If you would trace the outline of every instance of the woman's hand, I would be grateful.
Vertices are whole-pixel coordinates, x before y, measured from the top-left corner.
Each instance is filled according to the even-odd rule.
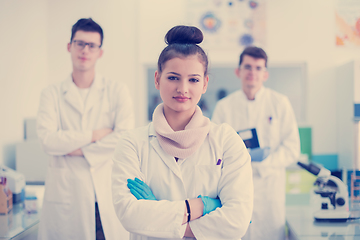
[[[127,186],[130,190],[131,193],[138,199],[153,200],[157,201],[157,199],[156,199],[148,185],[139,179],[137,178],[134,179],[136,180],[128,179],[127,182],[128,182]]]
[[[213,211],[217,208],[222,206],[221,202],[219,198],[212,198],[205,196],[203,196],[199,195],[198,198],[201,198],[202,201],[204,206],[203,211],[203,215],[207,214]]]

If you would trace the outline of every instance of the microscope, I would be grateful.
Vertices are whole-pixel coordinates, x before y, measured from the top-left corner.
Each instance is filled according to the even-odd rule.
[[[317,177],[314,186],[318,187],[313,191],[319,195],[323,198],[330,198],[330,207],[328,202],[322,202],[321,209],[313,213],[316,221],[339,222],[346,222],[349,218],[349,197],[347,187],[338,177],[332,176],[329,170],[318,166],[312,163],[308,164],[305,164],[301,162],[298,162],[299,167],[300,166]]]

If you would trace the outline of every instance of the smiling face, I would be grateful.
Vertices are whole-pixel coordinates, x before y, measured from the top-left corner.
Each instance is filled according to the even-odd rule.
[[[78,71],[83,72],[90,71],[94,71],[96,62],[102,55],[103,51],[101,48],[97,49],[94,51],[90,51],[89,46],[90,45],[86,45],[82,50],[77,49],[74,41],[82,41],[86,43],[91,43],[95,44],[99,46],[101,43],[101,35],[97,32],[90,32],[78,30],[75,34],[72,42],[68,44],[67,48],[71,55],[73,67],[73,71]]]
[[[204,76],[204,65],[199,60],[198,55],[192,55],[182,58],[177,57],[167,61],[164,65],[164,68],[160,74],[157,70],[155,73],[155,87],[160,91],[160,95],[164,103],[164,113],[166,117],[169,114],[176,114],[180,113],[190,117],[192,116],[195,110],[196,106],[200,99],[202,94],[206,92],[208,81],[208,76]]]
[[[265,59],[259,58],[255,58],[248,55],[244,55],[243,60],[240,66],[235,71],[236,75],[241,79],[242,85],[242,89],[245,91],[250,90],[256,92],[262,87],[264,82],[267,80],[268,76],[268,72],[265,65]]]

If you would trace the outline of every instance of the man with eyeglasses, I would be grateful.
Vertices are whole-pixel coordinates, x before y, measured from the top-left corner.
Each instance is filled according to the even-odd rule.
[[[37,132],[44,149],[50,156],[45,184],[45,191],[38,234],[38,239],[90,239],[128,239],[129,234],[122,226],[115,213],[112,201],[111,183],[112,156],[119,138],[123,132],[134,127],[134,118],[133,107],[127,87],[119,81],[112,81],[95,73],[95,66],[97,61],[102,55],[103,31],[101,27],[90,18],[78,20],[72,27],[71,39],[67,46],[72,62],[72,73],[65,81],[50,86],[42,92],[37,119]]]
[[[254,190],[254,205],[252,221],[243,240],[261,240],[265,239],[280,240],[285,240],[285,168],[298,159],[300,152],[300,145],[299,134],[294,112],[287,97],[268,88],[263,85],[268,78],[267,63],[267,56],[264,50],[250,45],[244,49],[240,56],[239,67],[235,69],[235,74],[241,81],[242,89],[236,91],[218,102],[213,113],[212,120],[217,123],[228,123],[239,133],[248,149],[252,159]]]

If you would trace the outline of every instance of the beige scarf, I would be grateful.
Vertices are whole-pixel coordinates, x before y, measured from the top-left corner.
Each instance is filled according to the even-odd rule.
[[[189,123],[186,125],[184,130],[175,131],[171,128],[166,119],[163,112],[163,102],[155,108],[153,115],[153,123],[159,143],[165,152],[172,156],[183,159],[188,157],[191,155],[201,146],[209,132],[210,126],[210,120],[202,114],[200,107],[196,106],[196,110]]]

